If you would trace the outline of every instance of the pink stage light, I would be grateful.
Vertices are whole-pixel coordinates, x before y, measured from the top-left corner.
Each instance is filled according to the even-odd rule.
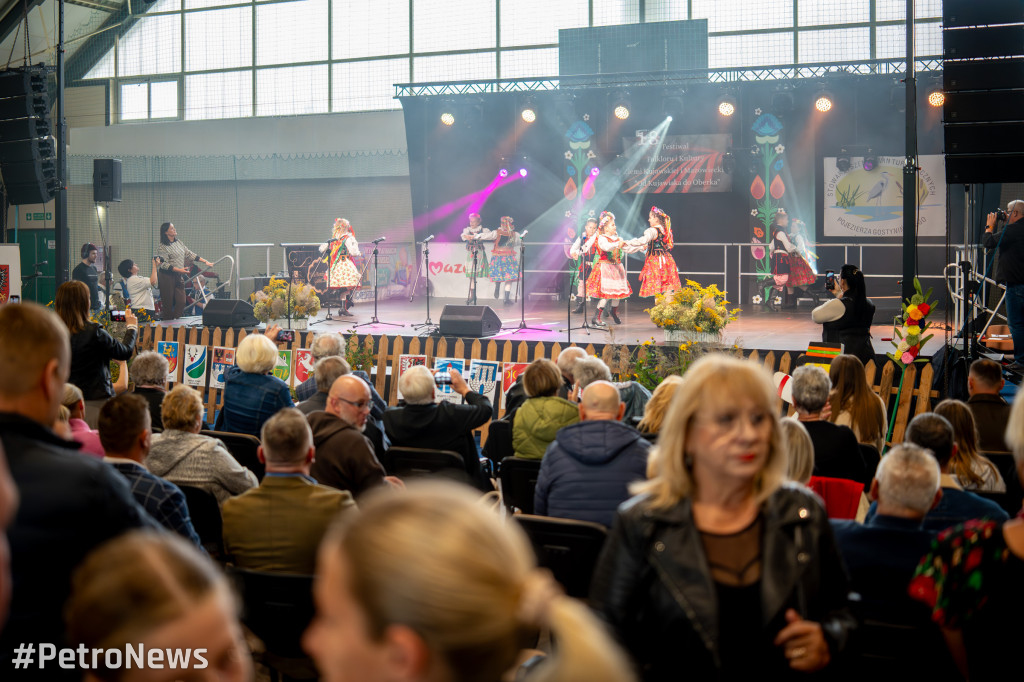
[[[499,177],[504,178],[508,176],[508,170],[504,168],[501,168],[499,172]]]
[[[592,167],[590,171],[591,176],[595,176],[599,175],[600,171],[601,170],[597,167]]]
[[[525,168],[520,168],[519,171],[519,175],[522,177],[526,177],[528,173],[527,169]]]

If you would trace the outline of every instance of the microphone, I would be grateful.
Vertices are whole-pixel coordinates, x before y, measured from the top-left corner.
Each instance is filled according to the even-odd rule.
[[[36,268],[43,265],[47,265],[48,264],[48,260],[44,260],[44,261],[37,263],[33,264],[33,268]]]
[[[429,242],[435,238],[435,236],[434,235],[430,235],[421,242],[419,243],[424,244],[425,244]]]
[[[381,236],[376,239],[372,240],[371,243],[376,244],[386,240],[386,236]]]
[[[528,230],[523,230],[525,231],[521,232],[519,236],[521,240],[528,234]]]

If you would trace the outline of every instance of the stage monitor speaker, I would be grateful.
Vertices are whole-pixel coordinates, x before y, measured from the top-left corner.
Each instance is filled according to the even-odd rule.
[[[493,309],[485,305],[445,305],[440,318],[439,331],[442,336],[465,337],[479,338],[492,335],[501,330],[501,320]]]
[[[252,304],[238,299],[212,299],[207,304],[203,313],[203,326],[240,328],[244,327],[256,327],[260,322],[254,317]]]
[[[95,202],[122,202],[122,163],[120,159],[94,159],[94,166],[93,185]]]

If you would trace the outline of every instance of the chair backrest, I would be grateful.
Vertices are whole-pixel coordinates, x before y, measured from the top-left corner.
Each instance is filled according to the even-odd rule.
[[[877,448],[870,444],[858,443],[859,447],[863,461],[864,461],[869,484],[877,469],[881,456]]]
[[[489,422],[487,440],[484,447],[484,454],[497,466],[505,458],[514,456],[513,438],[512,432],[513,428],[513,421],[505,419]]]
[[[525,459],[516,457],[506,457],[501,462],[499,470],[502,499],[509,513],[513,513],[517,510],[526,514],[532,514],[534,509],[534,494],[542,460]]]
[[[184,495],[192,523],[204,546],[211,555],[217,557],[221,554],[223,545],[222,536],[222,518],[218,502],[214,494],[202,488],[178,484]]]
[[[808,485],[824,501],[827,514],[830,519],[855,519],[856,517],[864,487],[861,483],[845,479],[812,476]]]
[[[260,572],[229,566],[227,570],[233,580],[242,599],[243,611],[242,622],[264,642],[267,652],[283,658],[305,658],[301,645],[301,638],[315,614],[312,592],[314,576]]]
[[[922,604],[905,597],[894,601],[886,601],[884,606],[878,603],[861,603],[857,598],[852,601],[853,610],[859,624],[851,642],[849,661],[853,672],[849,679],[927,679],[931,682],[962,680],[949,652],[940,629],[930,618],[930,611]]]
[[[395,475],[404,478],[412,478],[428,476],[441,476],[464,482],[468,481],[464,461],[461,455],[453,451],[403,447],[392,447],[387,451],[386,458]]]
[[[1024,499],[1024,487],[1018,476],[1016,464],[1012,453],[996,452],[986,452],[981,454],[994,464],[1002,476],[1006,485],[1006,494],[1000,503],[1011,517],[1020,512]]]
[[[262,481],[265,475],[265,465],[259,461],[257,450],[260,445],[260,440],[253,435],[209,430],[202,430],[201,434],[221,440],[231,454],[241,465],[254,473],[259,481]]]
[[[522,514],[513,517],[525,530],[531,541],[540,566],[547,568],[562,585],[569,596],[586,599],[590,590],[590,584],[597,561],[607,536],[607,529],[598,523]]]

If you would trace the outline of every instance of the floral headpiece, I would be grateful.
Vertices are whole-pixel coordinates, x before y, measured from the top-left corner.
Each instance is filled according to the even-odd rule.
[[[337,218],[334,223],[334,231],[346,230],[354,235],[354,230],[351,224],[347,219],[343,218]]]
[[[604,211],[600,214],[599,223],[599,228],[603,229],[607,222],[615,222],[615,216],[612,212],[608,211]]]
[[[500,221],[501,227],[510,229],[514,228],[514,221],[512,217],[508,216],[503,216]]]
[[[672,249],[673,245],[673,236],[670,217],[663,210],[656,206],[653,205],[650,212],[660,218],[664,227],[664,235],[666,248]]]

